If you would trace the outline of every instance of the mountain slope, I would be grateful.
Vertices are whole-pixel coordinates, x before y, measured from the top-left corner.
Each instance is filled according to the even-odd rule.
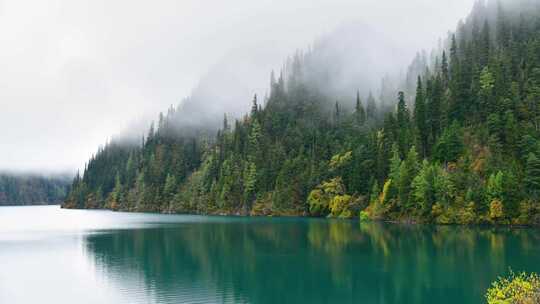
[[[117,210],[201,213],[299,215],[350,217],[419,222],[458,223],[532,224],[540,222],[539,196],[540,192],[540,139],[538,102],[540,95],[540,14],[537,1],[521,0],[485,4],[479,1],[473,11],[430,62],[414,63],[399,92],[384,84],[377,99],[366,89],[355,95],[354,82],[335,80],[323,48],[315,48],[305,54],[299,53],[289,60],[280,77],[272,76],[270,94],[262,103],[255,98],[250,114],[232,124],[225,119],[217,136],[202,130],[190,134],[178,133],[176,109],[161,117],[157,129],[152,128],[141,146],[127,147],[113,143],[102,150],[90,161],[83,175],[76,178],[65,206],[76,208],[109,208]],[[411,78],[418,76],[416,94],[409,94]],[[336,83],[345,85],[336,91]]]

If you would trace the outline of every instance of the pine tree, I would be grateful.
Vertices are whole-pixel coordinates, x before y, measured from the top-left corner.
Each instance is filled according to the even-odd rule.
[[[409,148],[410,138],[409,134],[410,118],[408,109],[405,101],[405,97],[404,92],[400,91],[398,94],[397,117],[398,137],[398,144],[400,152],[400,155],[405,156]]]
[[[479,65],[482,67],[486,66],[488,63],[489,58],[490,54],[490,43],[491,45],[490,36],[490,29],[488,20],[486,19],[483,26],[482,33],[480,38],[479,53]]]
[[[341,117],[340,106],[338,101],[335,102],[334,120],[335,124],[338,125],[339,125],[341,121]]]
[[[248,162],[244,174],[244,199],[246,203],[244,208],[250,209],[252,205],[256,191],[257,175],[257,169],[256,165],[252,162]]]
[[[367,108],[366,113],[367,119],[373,120],[376,119],[377,115],[377,107],[375,99],[372,94],[372,92],[370,92],[368,97],[367,104]]]
[[[251,115],[249,116],[253,119],[257,118],[258,109],[257,96],[255,93],[254,97],[251,110]]]
[[[251,125],[251,129],[248,138],[248,145],[249,143],[248,150],[249,155],[248,157],[251,162],[258,162],[262,160],[262,144],[261,140],[262,136],[262,132],[261,127],[258,120],[254,120]]]
[[[458,122],[454,120],[454,123],[448,128],[444,132],[438,141],[435,147],[434,154],[435,158],[443,163],[455,162],[459,158],[463,151],[464,147],[462,138],[461,129]]]
[[[446,53],[446,51],[443,51],[442,56],[441,68],[441,72],[443,84],[444,88],[448,86],[449,72],[449,68],[448,61]]]
[[[412,196],[413,202],[417,203],[417,209],[420,210],[421,214],[426,214],[432,210],[432,206],[435,202],[435,168],[425,159],[422,164],[422,168],[418,174],[413,180],[411,186]]]
[[[428,141],[428,137],[429,133],[427,125],[426,111],[426,107],[421,77],[419,75],[417,82],[416,96],[415,103],[414,114],[414,118],[419,137],[420,149],[422,152],[422,157],[427,157]]]
[[[463,102],[462,97],[461,86],[462,78],[461,67],[458,55],[458,48],[456,38],[454,34],[451,41],[450,56],[450,81],[449,86],[451,94],[451,97],[448,110],[448,115],[450,120],[461,120],[462,114],[462,104]]]
[[[499,0],[497,3],[497,17],[496,21],[497,25],[497,41],[499,45],[503,47],[507,47],[508,46],[509,38],[509,30],[507,25],[506,16],[501,4]]]
[[[413,181],[419,170],[418,155],[414,146],[409,150],[406,159],[401,163],[400,167],[400,171],[398,183],[398,187],[399,199],[401,206],[409,209],[412,207],[410,197],[411,189],[411,185]]]
[[[390,162],[390,167],[389,178],[395,183],[399,182],[400,176],[400,168],[402,161],[399,152],[398,146],[394,144],[392,147],[391,155],[392,155],[391,159],[389,160]]]
[[[355,113],[356,123],[360,126],[364,125],[364,124],[366,120],[366,113],[362,104],[359,91],[357,93],[355,109]]]
[[[110,204],[112,209],[116,209],[119,208],[123,200],[123,189],[120,174],[118,171],[115,178],[115,185],[110,195]]]
[[[524,179],[525,186],[529,195],[537,201],[540,197],[540,161],[534,153],[529,153],[527,160],[525,171],[525,181]]]
[[[443,89],[440,76],[428,81],[426,92],[427,90],[427,117],[429,124],[431,144],[436,140],[440,133],[441,127],[443,125],[442,118],[442,106],[441,108],[442,101]]]
[[[493,94],[493,90],[495,86],[495,79],[489,68],[490,67],[486,67],[480,72],[479,84],[480,88],[479,93],[481,100],[481,107],[482,113],[481,118],[484,118],[497,111],[495,106],[494,108],[492,99],[494,98]]]
[[[163,192],[163,198],[165,203],[170,203],[176,193],[176,189],[177,185],[176,179],[174,175],[168,174],[166,178],[166,179]]]

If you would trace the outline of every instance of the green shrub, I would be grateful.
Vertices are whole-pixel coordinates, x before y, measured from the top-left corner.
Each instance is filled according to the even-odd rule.
[[[518,275],[511,273],[510,278],[500,278],[492,284],[492,287],[488,289],[486,296],[487,302],[489,304],[535,304],[540,303],[540,276],[536,274],[530,274],[522,273]]]
[[[361,211],[359,216],[360,220],[361,221],[365,222],[366,221],[370,221],[371,219],[369,213],[366,211]]]

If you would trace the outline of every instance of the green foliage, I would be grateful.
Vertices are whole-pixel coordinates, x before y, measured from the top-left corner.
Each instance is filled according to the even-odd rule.
[[[349,151],[343,154],[338,154],[332,157],[329,164],[330,169],[334,171],[339,169],[347,165],[348,165],[352,158],[352,151]]]
[[[503,204],[500,200],[496,199],[494,199],[490,204],[489,216],[492,221],[497,222],[503,219],[505,215],[504,212],[504,208]]]
[[[495,86],[495,80],[493,74],[489,71],[489,67],[483,67],[485,68],[481,71],[480,78],[480,84],[481,94],[488,97],[490,96]]]
[[[360,212],[359,217],[360,221],[364,222],[366,221],[370,221],[370,216],[368,212],[364,210]]]
[[[330,212],[334,215],[338,214],[341,210],[344,204],[348,202],[344,197],[345,189],[341,178],[337,177],[332,179],[317,186],[309,195],[307,200],[309,205],[310,214],[317,216],[325,216]],[[350,200],[350,196],[346,198]]]
[[[421,77],[418,77],[417,86],[415,103],[414,114],[414,118],[418,134],[418,139],[420,150],[421,151],[424,158],[427,154],[428,147],[429,133],[427,115],[426,106],[423,87]]]
[[[334,196],[329,205],[330,212],[330,216],[335,217],[345,218],[349,218],[352,217],[352,212],[349,207],[349,206],[353,201],[353,197],[349,195],[336,195],[338,196]]]
[[[405,101],[405,96],[404,92],[399,92],[398,94],[397,115],[396,113],[397,121],[397,142],[400,154],[400,155],[404,156],[409,149],[409,145],[411,141],[410,131],[410,116],[409,111],[407,105]]]
[[[168,174],[166,178],[166,179],[163,192],[163,198],[165,202],[169,202],[173,199],[175,192],[176,194],[176,189],[177,185],[175,176],[170,174]]]
[[[525,178],[524,182],[528,193],[532,196],[531,197],[537,200],[540,196],[540,161],[534,153],[529,153],[526,164],[525,174]]]
[[[410,200],[411,186],[414,179],[419,169],[418,159],[418,155],[416,151],[415,147],[412,147],[408,153],[406,159],[401,164],[399,170],[399,176],[397,180],[399,201],[401,206],[406,209],[411,209]]]
[[[490,175],[489,180],[488,178],[486,193],[487,191],[487,198],[489,202],[491,202],[495,200],[502,200],[503,198],[503,173],[500,171],[495,174]]]
[[[459,157],[463,153],[464,147],[462,136],[461,129],[456,120],[452,125],[444,131],[442,135],[439,139],[435,147],[434,155],[437,160],[444,163],[453,162],[457,161]]]
[[[412,185],[413,201],[417,204],[417,208],[421,214],[426,214],[431,211],[433,205],[436,201],[436,184],[435,184],[438,172],[437,171],[437,167],[432,165],[427,161],[424,161],[421,169],[418,175],[413,179]]]
[[[109,195],[109,204],[110,208],[114,210],[118,209],[121,205],[123,200],[123,189],[120,175],[118,172],[116,175],[115,181],[115,185],[112,191]]]
[[[251,162],[249,163],[248,163],[245,169],[244,178],[244,193],[245,199],[249,205],[250,205],[254,198],[254,194],[256,193],[257,171],[255,163]]]

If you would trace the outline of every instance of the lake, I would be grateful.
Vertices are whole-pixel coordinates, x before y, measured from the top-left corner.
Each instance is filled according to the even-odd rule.
[[[273,303],[484,303],[483,294],[490,283],[510,269],[540,272],[540,230],[529,229],[408,226],[352,221],[296,218],[254,218],[116,213],[107,211],[62,210],[59,206],[0,207],[0,303]]]

